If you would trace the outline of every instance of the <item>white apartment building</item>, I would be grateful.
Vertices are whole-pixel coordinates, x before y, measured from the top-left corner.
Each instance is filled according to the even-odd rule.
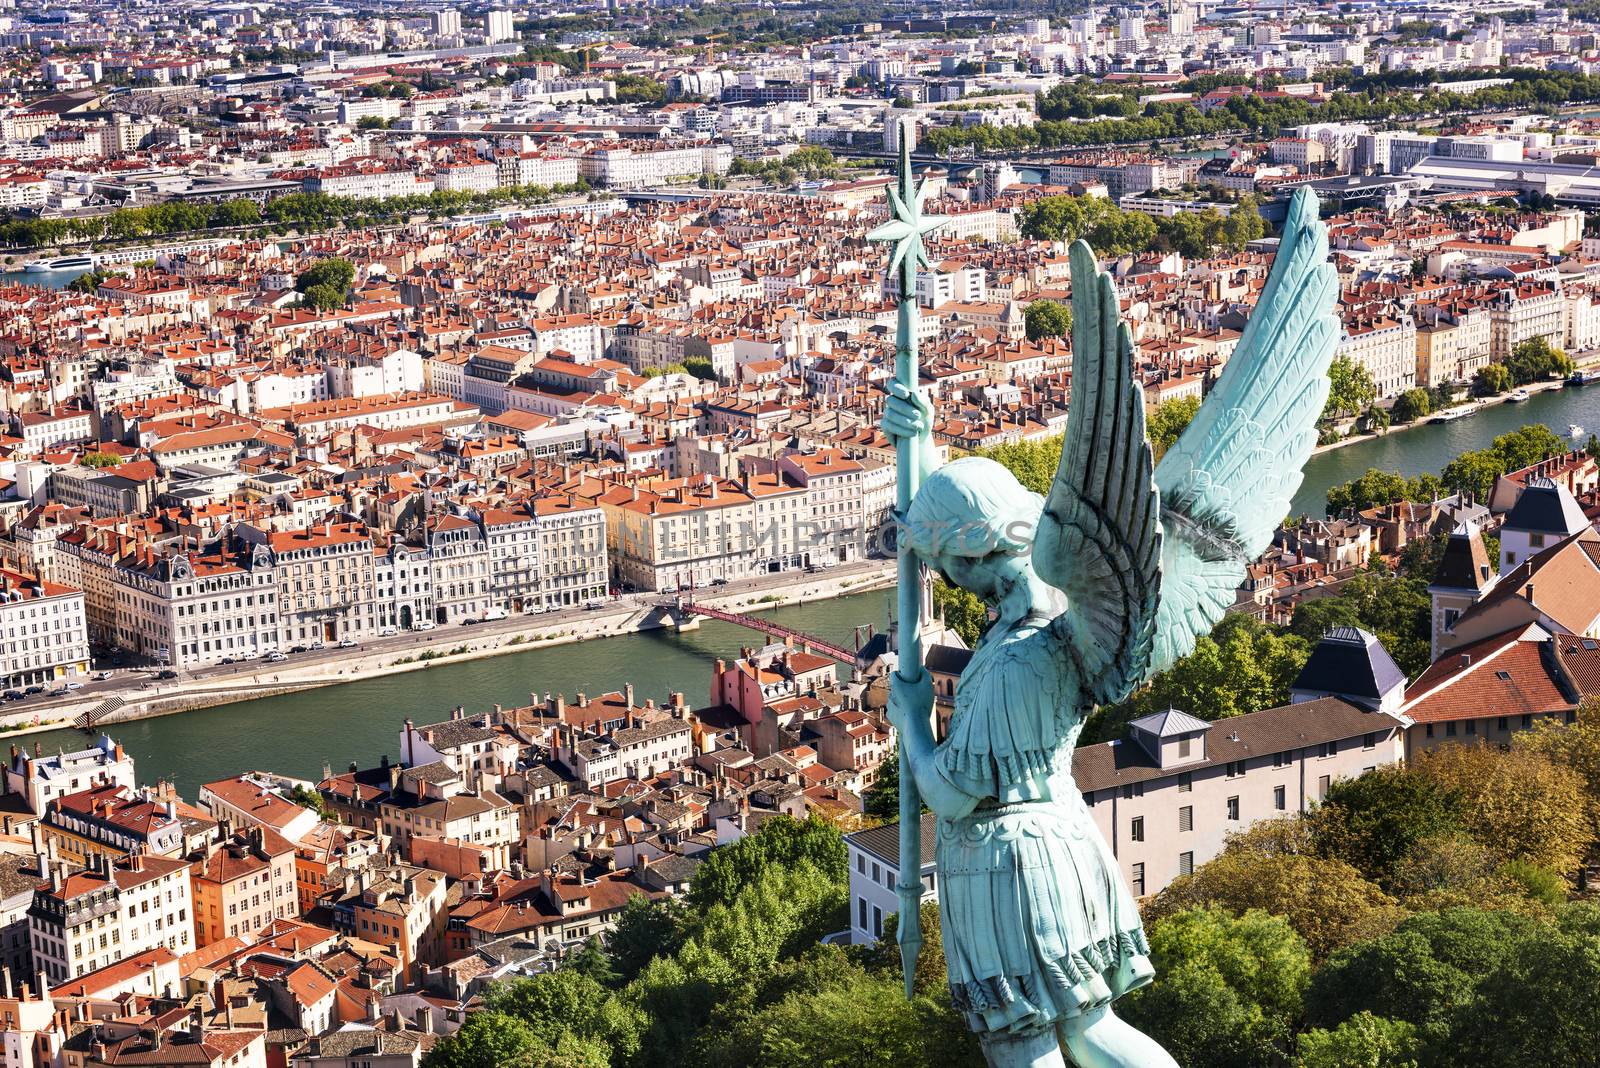
[[[484,193],[493,191],[499,183],[496,164],[492,161],[484,160],[440,164],[432,174],[434,189],[444,192]]]
[[[358,198],[385,198],[426,194],[435,190],[431,177],[418,175],[404,162],[389,163],[357,165],[353,163],[320,169],[304,177],[302,184],[306,192]]]
[[[527,187],[540,186],[548,188],[575,185],[581,175],[578,158],[530,153],[502,153],[495,158],[498,185],[505,187]]]
[[[693,754],[693,730],[685,720],[664,716],[647,722],[631,717],[630,725],[596,737],[569,739],[568,744],[555,746],[554,758],[592,789],[618,779],[647,779],[680,765]]]
[[[23,795],[34,813],[42,815],[51,801],[99,785],[121,786],[131,791],[135,788],[134,759],[103,733],[91,746],[82,750],[49,754],[13,751],[6,773],[6,792]]]
[[[326,364],[327,396],[338,398],[361,398],[420,393],[425,387],[423,356],[405,347],[385,351],[330,357]]]
[[[380,629],[408,630],[425,621],[433,621],[435,614],[432,587],[432,562],[426,549],[392,540],[388,551],[376,555],[374,567],[377,624]]]
[[[610,144],[596,147],[579,158],[580,176],[592,183],[613,188],[636,188],[706,175],[724,175],[732,167],[733,149],[727,143],[664,144],[660,147]]]
[[[1336,353],[1369,370],[1376,385],[1379,399],[1393,397],[1416,385],[1416,324],[1410,316],[1393,316],[1386,314],[1347,320]]]
[[[1566,329],[1566,311],[1559,287],[1556,283],[1527,282],[1501,290],[1490,305],[1492,359],[1499,361],[1508,358],[1518,345],[1534,338],[1543,338],[1556,347],[1564,345]]]
[[[241,523],[237,533],[247,544],[265,546],[276,574],[277,647],[284,650],[319,642],[330,645],[341,640],[361,641],[377,633],[375,553],[372,536],[366,527],[355,522],[325,523],[311,528],[286,531],[266,531]]]
[[[181,551],[168,555],[140,552],[118,562],[113,573],[117,646],[180,670],[216,664],[225,659],[258,656],[279,648],[278,589],[270,554],[261,544],[230,551],[219,547],[205,553]]]
[[[491,588],[491,561],[482,528],[470,518],[458,515],[447,515],[430,524],[426,535],[431,558],[435,621],[440,624],[453,624],[465,619],[482,619],[490,607],[499,607]]]
[[[90,868],[68,873],[65,863],[40,855],[40,870],[50,870],[49,883],[37,889],[28,916],[35,973],[56,986],[159,946],[180,956],[194,949],[192,900],[188,864],[182,860],[136,854],[115,863],[101,853],[93,855]]]
[[[33,685],[84,674],[90,665],[83,591],[4,568],[0,568],[0,684],[7,688]]]

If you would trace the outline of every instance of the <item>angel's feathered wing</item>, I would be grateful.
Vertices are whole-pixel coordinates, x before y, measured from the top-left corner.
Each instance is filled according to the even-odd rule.
[[[1143,390],[1133,377],[1133,346],[1127,326],[1121,323],[1117,295],[1110,279],[1099,271],[1090,248],[1079,240],[1071,248],[1073,327],[1072,387],[1067,428],[1060,463],[1045,504],[1033,548],[1033,564],[1040,577],[1067,595],[1067,610],[1054,626],[1094,704],[1119,699],[1146,674],[1156,620],[1162,537],[1151,449],[1147,439]]]
[[[1239,344],[1199,412],[1154,473],[1162,504],[1163,552],[1152,673],[1163,669],[1192,649],[1197,636],[1208,632],[1234,601],[1248,564],[1265,551],[1302,481],[1303,467],[1317,441],[1316,425],[1329,391],[1327,372],[1340,336],[1337,275],[1328,258],[1327,238],[1315,196],[1303,188],[1293,198],[1269,278]]]

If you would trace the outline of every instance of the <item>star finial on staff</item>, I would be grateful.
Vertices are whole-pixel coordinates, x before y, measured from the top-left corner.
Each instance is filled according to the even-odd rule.
[[[924,217],[920,211],[927,192],[926,184],[914,182],[910,156],[910,145],[914,125],[910,119],[900,119],[898,190],[893,185],[887,190],[891,205],[891,220],[880,225],[868,234],[868,240],[896,243],[888,270],[891,275],[899,271],[901,294],[909,297],[914,291],[915,272],[919,266],[931,266],[921,238],[943,224],[944,220],[938,217]]]

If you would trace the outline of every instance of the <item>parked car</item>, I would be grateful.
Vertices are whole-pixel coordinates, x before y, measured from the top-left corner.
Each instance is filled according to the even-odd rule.
[[[286,655],[277,651],[272,651],[265,656],[264,660],[269,663],[275,663],[282,662],[288,659]]]
[[[547,610],[545,606],[540,604],[535,604],[527,607],[524,611],[528,614],[543,614]]]
[[[727,586],[729,579],[719,577],[711,580],[710,585],[716,587]]]
[[[395,627],[383,627],[378,633],[378,637],[386,637],[395,636],[398,632]]]
[[[430,631],[436,628],[437,624],[429,620],[424,620],[414,624],[412,629],[416,631]]]
[[[7,701],[12,701],[23,700],[26,696],[22,690],[16,689],[6,689],[0,697]]]
[[[303,653],[309,650],[305,644],[299,644],[291,647],[288,651],[292,654]]]
[[[356,647],[356,642],[349,638],[343,638],[338,641],[337,646],[339,648],[352,648]]]
[[[103,670],[93,674],[93,679],[96,681],[104,681],[113,678],[113,673],[108,670]]]
[[[24,692],[26,696],[32,696],[42,694],[46,692],[46,687],[41,684],[36,684],[26,687]]]
[[[220,664],[224,666],[232,665],[238,662],[234,657],[229,656],[221,659]]]
[[[460,621],[460,625],[465,626],[475,625],[481,622],[481,620],[474,618],[467,618]]]
[[[163,669],[158,673],[156,677],[161,680],[169,680],[178,678],[178,671],[171,669]]]
[[[252,661],[258,658],[260,654],[254,651],[249,651],[240,655],[239,659],[242,661]]]
[[[309,651],[320,651],[325,649],[326,645],[321,641],[314,641],[309,646]]]
[[[605,601],[596,599],[585,602],[584,609],[590,611],[602,609],[606,607]]]

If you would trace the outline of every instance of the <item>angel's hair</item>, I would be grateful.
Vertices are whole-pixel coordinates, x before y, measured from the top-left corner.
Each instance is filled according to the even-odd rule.
[[[1005,466],[984,457],[965,457],[937,469],[918,490],[901,531],[916,552],[927,560],[940,555],[980,558],[999,552],[1018,554],[1030,551],[1043,504],[1041,496],[1026,489]]]

